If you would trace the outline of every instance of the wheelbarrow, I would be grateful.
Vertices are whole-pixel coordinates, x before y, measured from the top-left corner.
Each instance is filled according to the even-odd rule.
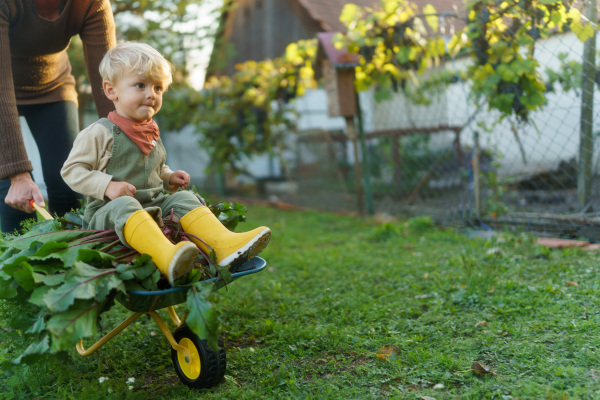
[[[90,347],[86,349],[81,338],[76,346],[78,353],[84,357],[92,354],[144,314],[153,318],[171,346],[171,358],[177,375],[184,384],[191,388],[209,388],[218,384],[224,377],[226,370],[226,353],[221,341],[219,344],[220,348],[218,355],[208,346],[207,341],[202,339],[191,330],[185,322],[188,314],[183,314],[181,319],[173,306],[186,302],[187,292],[195,286],[178,286],[163,290],[148,291],[132,290],[125,294],[119,293],[116,297],[117,302],[133,313]],[[262,271],[266,266],[266,261],[260,257],[254,257],[235,272],[231,274],[231,282],[241,277]],[[172,321],[177,327],[173,333],[158,313],[159,309],[166,309]],[[222,288],[226,283],[217,277],[201,281],[196,284],[214,282],[213,291]],[[54,218],[43,208],[32,201],[31,205],[46,219]]]

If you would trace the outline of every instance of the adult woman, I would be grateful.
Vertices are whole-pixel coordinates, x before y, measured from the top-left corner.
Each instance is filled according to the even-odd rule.
[[[115,106],[104,96],[98,66],[105,52],[116,44],[114,21],[109,0],[3,0],[0,4],[0,198],[0,220],[3,232],[13,232],[24,219],[30,218],[33,210],[28,201],[34,199],[37,203],[44,204],[44,200],[30,173],[33,168],[26,152],[19,124],[19,114],[25,118],[40,151],[44,180],[47,186],[50,211],[61,214],[79,206],[79,197],[65,184],[60,176],[60,170],[71,149],[72,141],[79,130],[75,84],[66,50],[73,36],[79,35],[83,44],[92,91],[99,116],[106,116]]]

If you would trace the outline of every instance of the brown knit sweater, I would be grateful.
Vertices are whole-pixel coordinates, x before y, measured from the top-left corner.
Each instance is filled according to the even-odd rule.
[[[87,68],[98,115],[104,117],[115,107],[103,94],[101,77],[98,71],[98,66],[105,52],[116,44],[115,27],[109,0],[67,0],[64,9],[56,20],[50,21],[43,18],[36,11],[34,0],[1,0],[0,5],[0,179],[5,179],[16,173],[32,171],[32,165],[27,156],[18,119],[17,104],[39,104],[67,100],[77,102],[75,83],[66,51],[73,36],[79,35],[83,43]]]

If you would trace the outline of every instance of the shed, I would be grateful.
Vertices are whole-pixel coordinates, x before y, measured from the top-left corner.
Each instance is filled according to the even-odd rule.
[[[213,51],[208,69],[208,75],[221,74],[230,75],[234,73],[236,64],[251,60],[258,61],[279,57],[283,55],[288,44],[304,39],[313,39],[318,32],[325,32],[344,31],[345,27],[339,20],[344,4],[351,3],[364,7],[376,7],[380,5],[380,0],[232,0],[232,7],[222,15],[216,43]]]

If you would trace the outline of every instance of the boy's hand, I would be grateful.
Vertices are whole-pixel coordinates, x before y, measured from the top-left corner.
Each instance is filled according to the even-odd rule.
[[[173,172],[171,176],[170,175],[169,183],[170,187],[186,189],[185,188],[189,185],[190,181],[190,175],[186,173],[187,172],[180,170],[176,170],[178,171]]]
[[[112,200],[116,199],[116,198],[124,196],[128,196],[133,197],[136,192],[136,188],[131,184],[127,182],[119,182],[111,181],[108,185],[105,191],[105,196]]]

